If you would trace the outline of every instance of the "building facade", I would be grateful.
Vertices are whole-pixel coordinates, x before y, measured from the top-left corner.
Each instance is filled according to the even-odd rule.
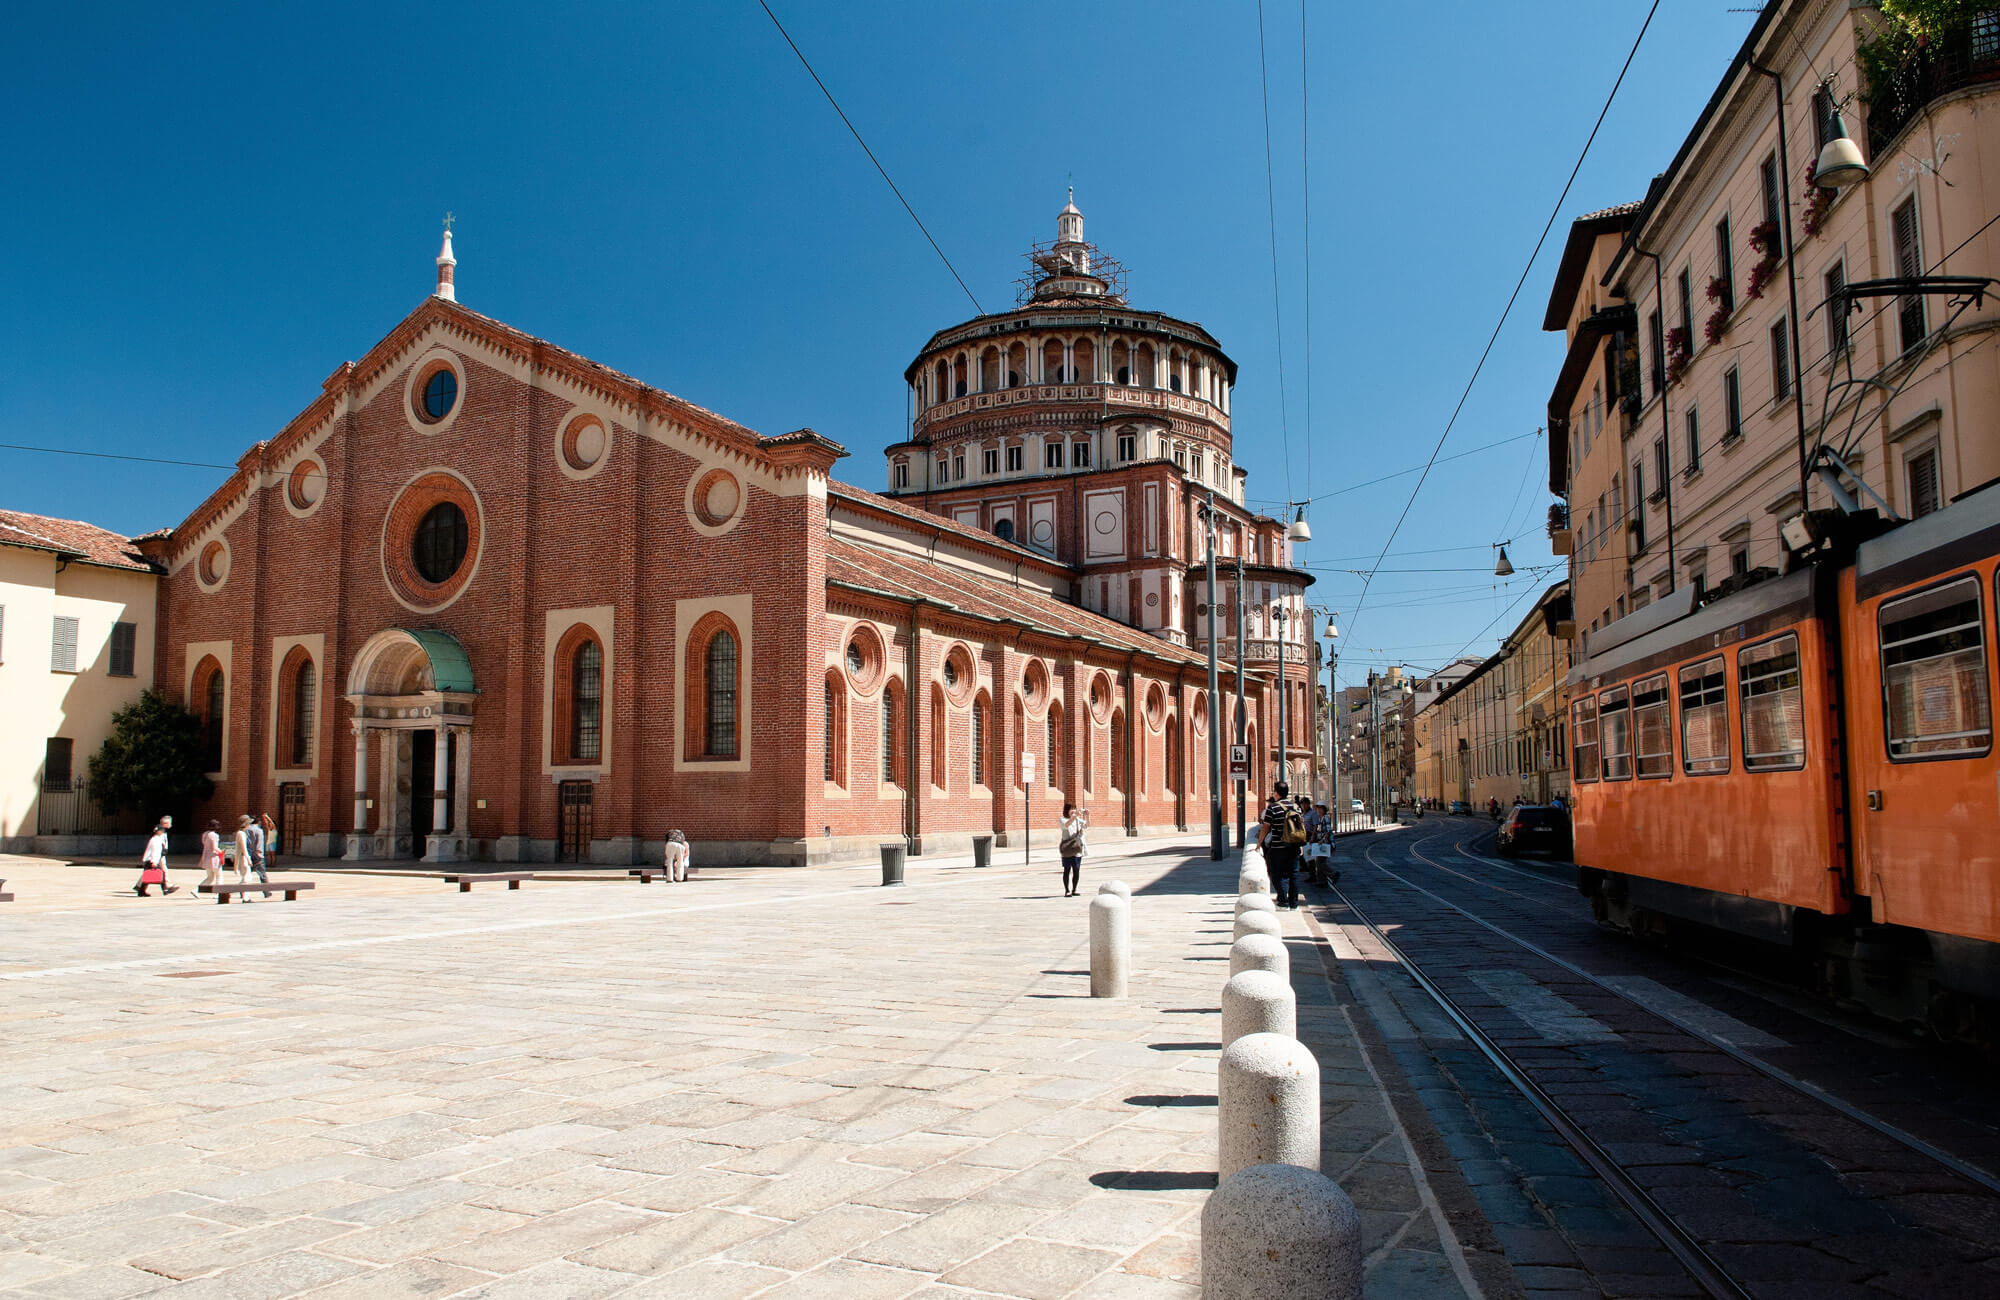
[[[1124,604],[1075,541],[1034,540],[1032,491],[1019,499],[1024,538],[984,501],[975,520],[954,500],[871,493],[831,479],[843,448],[810,430],[769,437],[459,305],[448,235],[433,295],[360,359],[337,367],[299,417],[242,456],[237,472],[175,529],[142,544],[161,572],[158,679],[212,727],[214,798],[197,816],[271,810],[288,852],[375,859],[632,862],[655,857],[669,829],[682,829],[702,860],[801,864],[863,854],[899,835],[918,853],[962,849],[974,835],[1046,839],[1065,800],[1093,807],[1101,833],[1167,833],[1206,822],[1207,669],[1184,588],[1189,564],[1207,553],[1177,464],[1119,480]],[[1260,631],[1309,581],[1286,563],[1281,525],[1231,504],[1227,520]],[[1276,681],[1255,652],[1245,689],[1256,798],[1275,773]],[[1110,508],[1066,459],[1056,498],[1096,519]]]
[[[1920,277],[2000,275],[2000,134],[1991,124],[2000,100],[2000,18],[1972,10],[1921,40],[1871,6],[1840,0],[1789,0],[1765,6],[1688,138],[1641,202],[1589,216],[1574,225],[1544,326],[1567,331],[1569,351],[1550,399],[1550,486],[1567,503],[1551,522],[1560,549],[1568,547],[1578,630],[1587,633],[1684,587],[1703,593],[1783,569],[1787,556],[1780,530],[1800,513],[1858,502],[1913,518],[2000,474],[1999,301]],[[1872,167],[1866,179],[1840,190],[1812,184],[1813,168],[1839,117]]]
[[[90,799],[86,779],[87,761],[110,733],[113,714],[132,703],[153,683],[158,572],[130,539],[86,523],[0,510],[0,719],[0,852],[110,852],[142,827],[129,818],[106,817]]]
[[[1438,694],[1424,714],[1431,719],[1428,733],[1437,755],[1432,769],[1443,788],[1443,800],[1466,800],[1478,809],[1493,799],[1505,807],[1515,802],[1542,803],[1570,797],[1562,688],[1572,664],[1571,641],[1556,635],[1558,618],[1568,610],[1568,582],[1558,582],[1548,589],[1490,657]]]

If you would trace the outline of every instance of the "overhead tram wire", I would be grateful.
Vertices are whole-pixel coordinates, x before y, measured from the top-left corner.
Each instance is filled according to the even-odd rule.
[[[1397,536],[1468,399],[1560,212],[1657,11],[1660,0],[1654,0],[1568,177],[1473,370],[1420,476],[1382,548],[1385,555]],[[1366,584],[1348,620],[1350,636],[1366,601]]]
[[[1310,253],[1309,108],[1309,86],[1305,0],[1300,1],[1301,55],[1301,128],[1303,285],[1304,295],[1305,403],[1305,495],[1310,497],[1313,485],[1312,463],[1314,434],[1312,393],[1314,364],[1311,321],[1312,283]]]
[[[1423,465],[1411,467],[1313,496],[1302,503],[1308,505],[1422,471]],[[1433,464],[1443,464],[1475,455],[1528,438],[1539,437],[1540,429],[1533,432],[1496,440],[1446,457],[1437,458]],[[1247,502],[1258,504],[1291,504],[1274,498],[1246,497]]]
[[[761,7],[862,149],[876,169],[980,315],[985,315],[983,307],[881,163],[853,123],[765,0],[757,0]]]
[[[1281,287],[1275,219],[1275,205],[1267,66],[1266,62],[1263,2],[1258,0],[1257,9],[1260,69],[1260,86],[1263,110],[1267,181],[1267,209],[1269,217],[1277,375],[1280,396],[1281,440],[1287,496],[1292,493],[1289,453],[1288,409],[1284,372],[1284,352],[1282,336]]]

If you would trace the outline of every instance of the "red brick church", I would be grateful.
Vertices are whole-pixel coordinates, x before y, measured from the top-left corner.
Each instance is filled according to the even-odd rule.
[[[654,858],[671,827],[695,841],[697,860],[803,864],[862,854],[901,836],[919,853],[961,850],[975,833],[1019,845],[1025,806],[1038,841],[1065,799],[1092,807],[1099,830],[1150,835],[1207,823],[1206,619],[1194,597],[1206,540],[1196,504],[1213,495],[1222,556],[1245,558],[1253,799],[1275,772],[1278,701],[1291,709],[1292,760],[1310,755],[1304,574],[1290,567],[1281,523],[1242,508],[1243,471],[1231,466],[1228,410],[1236,368],[1200,326],[1129,308],[1069,206],[1015,308],[937,334],[909,369],[913,409],[908,438],[891,446],[888,497],[833,480],[843,447],[807,429],[768,437],[458,304],[450,234],[439,257],[436,292],[358,360],[338,366],[298,417],[239,458],[237,471],[179,526],[142,544],[163,567],[157,679],[205,720],[216,793],[197,818],[267,810],[280,820],[285,851],[350,859],[634,862]],[[1225,666],[1234,661],[1234,591],[1218,603]],[[1274,689],[1277,634],[1290,638],[1288,690]]]

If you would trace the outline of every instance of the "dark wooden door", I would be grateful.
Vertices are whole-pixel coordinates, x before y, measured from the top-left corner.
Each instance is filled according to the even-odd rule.
[[[558,861],[573,862],[588,862],[593,831],[593,783],[586,781],[565,781],[560,784],[560,804]]]
[[[425,838],[433,833],[434,787],[436,748],[436,733],[428,730],[411,731],[410,796],[409,822],[414,851],[419,857],[425,852]]]
[[[278,844],[274,851],[281,854],[296,855],[301,853],[303,840],[308,831],[306,821],[305,784],[301,782],[284,782],[279,785]]]

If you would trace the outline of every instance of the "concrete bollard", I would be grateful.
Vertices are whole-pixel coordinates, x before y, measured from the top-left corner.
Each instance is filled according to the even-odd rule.
[[[1276,938],[1282,936],[1282,924],[1274,912],[1252,909],[1238,914],[1235,920],[1233,938],[1239,939],[1250,933],[1264,933]]]
[[[1295,996],[1287,979],[1275,973],[1261,970],[1248,970],[1232,975],[1226,984],[1221,999],[1221,1042],[1225,1047],[1247,1034],[1266,1033],[1296,1038],[1296,1009]]]
[[[1275,915],[1277,910],[1275,901],[1270,894],[1260,892],[1243,894],[1238,899],[1235,906],[1235,914],[1239,916],[1247,911],[1260,910]]]
[[[1126,882],[1119,880],[1112,880],[1101,883],[1098,892],[1100,894],[1113,894],[1129,900],[1131,896],[1131,889]]]
[[[1232,977],[1247,970],[1260,970],[1270,972],[1289,982],[1289,954],[1282,941],[1274,936],[1253,933],[1237,939],[1232,946],[1230,957]]]
[[[1240,871],[1237,885],[1239,894],[1264,893],[1270,892],[1270,882],[1267,874],[1260,865],[1247,865]]]
[[[1319,1071],[1314,1055],[1295,1039],[1271,1033],[1251,1033],[1225,1046],[1220,1059],[1218,1095],[1219,1123],[1218,1178],[1226,1180],[1240,1169],[1259,1164],[1290,1164],[1317,1171],[1320,1162]]]
[[[1101,892],[1090,902],[1090,985],[1092,998],[1122,998],[1126,996],[1130,948],[1129,921],[1129,903],[1119,895]]]
[[[1247,1167],[1224,1179],[1204,1205],[1201,1222],[1202,1300],[1359,1300],[1363,1282],[1360,1216],[1351,1201],[1334,1182],[1318,1172],[1284,1164],[1262,1164]]]

